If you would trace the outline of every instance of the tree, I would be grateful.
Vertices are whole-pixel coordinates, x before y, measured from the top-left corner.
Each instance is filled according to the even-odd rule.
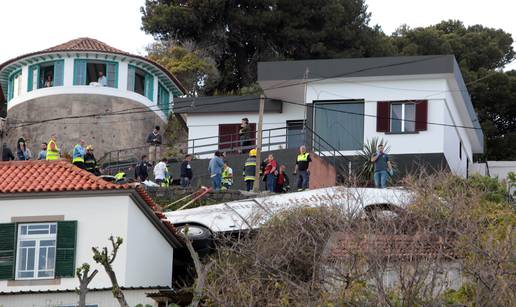
[[[88,285],[98,272],[96,268],[90,275],[89,273],[90,269],[90,265],[84,262],[82,266],[77,268],[76,270],[76,274],[80,284],[80,288],[75,290],[79,293],[79,302],[78,306],[81,307],[85,307],[86,305],[86,295],[88,292]]]
[[[219,80],[220,76],[213,59],[200,50],[195,48],[192,44],[179,45],[169,41],[158,41],[147,48],[149,58],[163,66],[178,78],[182,84],[187,90],[189,95],[194,95],[211,93]]]
[[[143,29],[157,38],[182,43],[189,41],[195,42],[199,49],[207,50],[214,59],[221,74],[221,78],[217,88],[221,92],[236,91],[242,87],[252,85],[256,80],[257,62],[265,60],[341,57],[353,57],[382,55],[394,51],[379,28],[368,27],[369,14],[363,0],[250,0],[240,1],[220,0],[216,1],[204,0],[191,1],[177,0],[147,0],[142,10]]]
[[[96,262],[101,264],[104,268],[109,277],[112,284],[112,291],[113,295],[118,301],[121,307],[129,307],[125,299],[125,297],[118,283],[117,279],[116,274],[113,269],[112,264],[116,258],[119,249],[124,240],[120,237],[117,237],[115,242],[114,236],[110,236],[109,239],[112,245],[112,250],[109,254],[107,247],[103,247],[101,250],[97,247],[91,247],[94,254],[93,258]]]

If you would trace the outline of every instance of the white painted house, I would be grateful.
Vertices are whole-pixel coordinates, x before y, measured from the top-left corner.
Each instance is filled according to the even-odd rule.
[[[87,299],[88,306],[119,306],[111,292],[111,283],[103,268],[92,259],[92,247],[110,246],[109,236],[119,236],[124,239],[113,266],[130,307],[137,304],[161,306],[145,294],[170,290],[172,286],[172,270],[174,249],[182,246],[175,234],[175,230],[169,222],[163,220],[163,215],[143,189],[108,183],[64,161],[54,162],[46,161],[0,162],[0,307],[31,306],[77,306],[78,296],[74,290],[80,286],[74,270],[86,262],[99,271],[90,284]]]
[[[458,175],[467,176],[468,165],[473,161],[473,154],[484,152],[483,134],[456,60],[452,55],[435,56],[391,57],[271,62],[258,63],[258,80],[267,98],[265,105],[263,143],[272,144],[271,149],[289,148],[296,147],[303,143],[313,148],[323,140],[346,157],[355,157],[366,142],[376,137],[387,141],[391,154],[407,171],[416,169],[422,163],[437,168],[448,168]],[[175,99],[174,112],[187,114],[187,123],[189,130],[189,151],[193,153],[220,149],[219,141],[236,142],[223,133],[236,135],[241,118],[246,117],[254,124],[258,121],[258,97],[212,97]],[[202,144],[216,144],[211,146],[198,146]],[[303,121],[308,129],[303,131]]]

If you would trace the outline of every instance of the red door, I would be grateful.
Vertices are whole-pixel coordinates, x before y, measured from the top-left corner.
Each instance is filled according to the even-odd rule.
[[[240,123],[236,124],[219,124],[219,143],[218,150],[225,149],[235,149],[233,150],[227,150],[226,153],[233,153],[237,152],[237,148],[240,146],[239,135]],[[252,131],[256,131],[256,123],[250,123]],[[255,145],[255,140],[252,140],[252,144]]]

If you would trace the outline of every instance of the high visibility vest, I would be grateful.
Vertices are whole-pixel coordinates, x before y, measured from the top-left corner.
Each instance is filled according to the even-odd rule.
[[[297,161],[299,162],[304,161],[308,161],[309,154],[310,153],[306,152],[303,154],[299,154],[297,157]]]
[[[80,162],[84,163],[84,155],[80,153],[78,149],[79,147],[82,148],[82,146],[78,144],[77,144],[74,146],[73,157],[72,163]]]
[[[118,172],[114,177],[117,181],[120,180],[124,179],[126,174],[123,172]]]
[[[254,157],[249,157],[246,161],[244,165],[244,181],[253,181],[255,180],[256,168],[256,158]]]
[[[224,169],[222,173],[222,183],[232,184],[232,173],[229,172],[229,168],[230,170],[229,166],[228,168]]]
[[[55,141],[51,140],[48,144],[47,147],[46,156],[46,160],[51,161],[59,160],[60,158],[59,150]],[[55,146],[55,150],[51,150],[51,144],[54,144]]]

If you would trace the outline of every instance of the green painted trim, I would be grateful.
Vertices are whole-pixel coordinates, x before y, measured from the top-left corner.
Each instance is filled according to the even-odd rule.
[[[14,79],[20,75],[22,74],[21,69],[17,69],[10,73],[8,77],[8,96],[7,101],[10,101],[12,98],[13,100],[14,88]]]

